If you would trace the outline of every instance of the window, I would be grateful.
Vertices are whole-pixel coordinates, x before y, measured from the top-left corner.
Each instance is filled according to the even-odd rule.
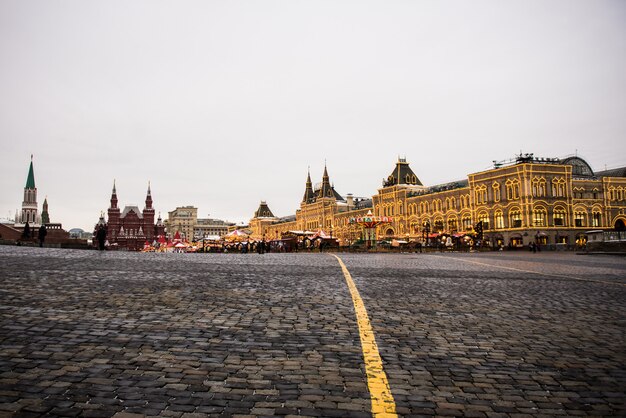
[[[504,227],[504,219],[502,211],[497,211],[494,216],[495,226],[496,229],[503,229]]]
[[[541,227],[546,226],[546,213],[545,209],[540,208],[533,210],[533,226],[536,226]]]
[[[519,198],[519,181],[517,180],[507,180],[506,184],[507,194],[507,199],[510,200],[515,200]]]
[[[601,225],[601,213],[597,212],[594,212],[592,216],[592,226],[595,227],[600,227]]]
[[[521,213],[518,211],[514,211],[510,213],[510,217],[511,221],[510,223],[512,228],[518,228],[522,227],[522,222]]]
[[[483,204],[487,202],[487,187],[484,185],[480,185],[482,186],[478,186],[475,190],[475,203],[478,204]]]
[[[562,209],[558,209],[554,211],[554,225],[557,226],[561,226],[565,225],[565,214],[563,210]]]
[[[441,219],[436,219],[434,225],[434,231],[438,232],[442,232],[444,229],[443,224],[443,220]]]
[[[498,182],[494,182],[492,186],[493,195],[493,199],[495,202],[499,202],[501,197],[500,192],[500,185]]]
[[[565,180],[562,178],[554,178],[552,181],[552,191],[553,197],[565,197]]]
[[[456,231],[457,229],[457,222],[456,218],[452,218],[448,219],[448,231],[451,232]]]
[[[576,212],[574,215],[575,226],[577,227],[581,227],[585,226],[585,214],[582,212]]]
[[[536,177],[532,179],[532,193],[533,197],[542,197],[546,195],[546,180],[543,178],[540,178]]]
[[[490,229],[489,216],[485,213],[483,213],[478,216],[478,221],[483,223],[482,224],[483,230],[487,230]]]
[[[471,217],[468,216],[464,216],[462,219],[462,223],[464,231],[465,230],[469,230],[471,227],[472,226]]]

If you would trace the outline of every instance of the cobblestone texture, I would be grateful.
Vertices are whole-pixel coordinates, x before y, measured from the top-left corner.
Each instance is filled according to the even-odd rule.
[[[196,417],[213,416],[310,416],[363,417],[372,416],[353,305],[337,260],[325,254],[141,254],[12,247],[0,247],[0,417],[73,416],[131,418],[139,416]],[[626,416],[626,262],[624,258],[579,256],[567,253],[492,253],[488,254],[342,254],[369,312],[399,416],[433,415],[483,417]]]

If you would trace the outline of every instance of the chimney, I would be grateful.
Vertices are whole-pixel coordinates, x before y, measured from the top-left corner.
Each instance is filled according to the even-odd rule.
[[[354,206],[353,195],[350,193],[348,193],[346,197],[347,204],[348,210],[352,210]]]

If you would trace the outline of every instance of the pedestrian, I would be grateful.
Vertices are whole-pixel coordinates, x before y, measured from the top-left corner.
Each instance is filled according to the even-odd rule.
[[[31,235],[30,227],[28,222],[26,222],[22,234],[22,238],[25,239],[30,239]]]
[[[45,225],[46,224],[42,224],[39,229],[38,232],[39,246],[42,247],[43,247],[44,241],[47,234],[47,229]]]
[[[99,225],[96,235],[96,238],[98,242],[98,247],[101,252],[105,249],[105,243],[107,232],[104,226],[105,225]]]

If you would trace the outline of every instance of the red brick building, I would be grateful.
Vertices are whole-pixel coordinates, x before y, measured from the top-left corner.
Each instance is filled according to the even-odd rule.
[[[103,216],[100,218],[100,222],[96,225],[96,232],[100,225],[104,225],[107,231],[107,235],[108,248],[113,249],[140,250],[143,248],[146,241],[150,243],[157,240],[159,236],[165,234],[165,226],[159,216],[155,225],[155,211],[152,205],[153,203],[149,184],[144,208],[141,212],[137,206],[125,206],[122,212],[118,206],[118,200],[114,183],[110,202],[111,204],[107,212],[108,220],[106,223]]]

